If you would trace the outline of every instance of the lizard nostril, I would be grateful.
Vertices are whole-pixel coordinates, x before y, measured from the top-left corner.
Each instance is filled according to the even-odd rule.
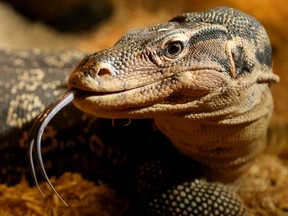
[[[102,76],[107,75],[111,76],[112,74],[109,69],[105,68],[103,68],[99,70],[97,74],[98,76]]]

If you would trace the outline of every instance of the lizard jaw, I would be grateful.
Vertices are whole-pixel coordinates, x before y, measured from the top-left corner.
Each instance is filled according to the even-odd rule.
[[[112,92],[95,92],[81,87],[76,89],[83,92],[80,97],[78,97],[73,100],[73,104],[80,110],[98,117],[113,118],[150,118],[161,115],[171,115],[171,113],[185,111],[188,107],[191,109],[192,104],[199,102],[199,99],[208,94],[213,90],[218,89],[227,84],[227,78],[217,71],[205,69],[206,70],[192,71],[185,71],[160,81],[130,89]],[[213,79],[213,86],[207,86],[208,80]]]
[[[158,103],[166,97],[168,97],[173,91],[168,89],[167,90],[163,89],[159,91],[155,90],[160,87],[156,86],[161,86],[161,82],[154,83],[136,88],[115,92],[95,92],[87,91],[80,89],[76,90],[82,92],[81,96],[78,97],[73,100],[73,104],[79,109],[85,112],[93,115],[98,117],[113,118],[128,118],[135,116],[128,113],[131,111],[136,111],[141,112],[140,109],[148,109],[146,108]]]

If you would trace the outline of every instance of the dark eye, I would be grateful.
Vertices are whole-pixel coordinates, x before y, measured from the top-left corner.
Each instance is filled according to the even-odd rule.
[[[173,42],[168,45],[166,51],[167,49],[167,55],[170,57],[175,57],[179,55],[183,50],[184,45],[183,44],[183,43],[179,41],[174,41],[176,42]]]

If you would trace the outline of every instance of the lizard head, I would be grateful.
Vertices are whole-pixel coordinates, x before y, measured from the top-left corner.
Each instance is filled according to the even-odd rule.
[[[199,107],[205,98],[212,94],[222,94],[227,96],[226,92],[231,88],[236,88],[240,90],[246,86],[258,83],[269,83],[278,79],[272,72],[271,49],[268,37],[262,25],[252,17],[231,8],[218,8],[204,12],[183,14],[174,18],[168,22],[147,28],[132,30],[127,33],[112,47],[95,53],[84,58],[73,71],[68,82],[69,87],[88,93],[84,96],[76,98],[73,102],[79,109],[97,116],[113,118],[124,117],[151,117],[167,112],[179,112],[186,108]]]

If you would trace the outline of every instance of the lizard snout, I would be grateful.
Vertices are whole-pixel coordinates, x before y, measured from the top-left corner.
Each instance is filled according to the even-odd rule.
[[[109,76],[114,76],[115,74],[113,68],[108,64],[104,62],[99,62],[91,68],[88,68],[88,70],[82,72],[86,73],[93,78],[100,77],[98,78],[103,78]]]
[[[97,92],[110,92],[117,91],[121,90],[122,84],[117,79],[115,70],[111,64],[104,61],[99,61],[94,58],[89,57],[84,59],[83,59],[81,63],[74,69],[70,76],[68,80],[68,84],[69,88],[79,89],[88,91]]]
[[[78,72],[83,73],[84,76],[90,76],[90,77],[95,79],[96,77],[101,78],[107,77],[108,76],[110,77],[116,74],[113,71],[112,67],[108,64],[104,62],[99,62],[92,65],[84,68],[76,68],[76,70],[78,69]]]

